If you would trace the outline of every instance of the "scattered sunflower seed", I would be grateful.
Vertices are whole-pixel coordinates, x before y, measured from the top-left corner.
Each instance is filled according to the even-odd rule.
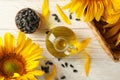
[[[64,68],[65,68],[65,65],[63,64],[60,65]]]
[[[77,73],[79,71],[75,69],[75,70],[72,71],[75,73]]]
[[[60,22],[61,22],[59,18],[57,21]]]
[[[52,16],[58,17],[57,14],[52,14]]]
[[[53,65],[53,63],[49,61],[48,61],[44,64],[47,65]]]
[[[65,61],[65,66],[68,67],[68,63],[66,62]]]
[[[74,67],[71,63],[70,66],[71,68],[75,68]]]
[[[41,65],[41,70],[45,71],[44,70],[44,67],[42,66]]]
[[[60,20],[57,14],[53,14],[51,15],[56,17],[54,19],[58,22],[60,22]]]
[[[62,76],[61,79],[65,79],[66,77],[67,76]]]
[[[72,12],[69,16],[70,19],[72,19]]]
[[[50,33],[48,32],[50,31],[46,31],[46,34]]]
[[[58,58],[58,61],[62,60],[60,59],[62,58]]]
[[[41,66],[41,68],[45,73],[49,73],[49,66],[45,67],[46,66]]]
[[[76,19],[78,18],[74,19],[77,21],[80,21],[82,19]]]

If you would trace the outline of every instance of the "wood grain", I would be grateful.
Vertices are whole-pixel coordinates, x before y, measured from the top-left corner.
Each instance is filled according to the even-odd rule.
[[[58,23],[55,21],[53,16],[50,17],[51,24],[55,26],[63,25],[68,27],[74,31],[80,41],[88,37],[91,37],[92,39],[90,43],[85,50],[89,53],[92,59],[91,64],[91,69],[88,77],[85,76],[84,67],[85,58],[83,56],[85,55],[81,53],[78,55],[69,57],[61,60],[62,61],[59,61],[48,52],[45,45],[45,41],[46,35],[45,33],[48,29],[44,26],[43,26],[38,34],[27,34],[27,36],[31,38],[34,42],[38,43],[44,50],[43,55],[47,57],[47,59],[53,61],[57,66],[58,72],[56,77],[57,77],[59,80],[61,76],[64,75],[66,76],[66,80],[120,80],[120,75],[119,77],[120,69],[120,64],[118,63],[114,63],[106,54],[93,34],[87,23],[81,21],[77,21],[76,22],[75,17],[73,14],[73,19],[71,20],[72,24],[73,25],[68,25],[63,22]],[[17,36],[18,29],[17,28],[15,24],[15,17],[17,12],[23,8],[29,7],[34,9],[41,13],[41,5],[43,1],[44,0],[0,0],[0,36],[3,36],[5,32],[9,32],[16,36]],[[49,4],[51,13],[49,14],[57,13],[56,9],[55,8],[55,4],[57,3],[61,6],[62,6],[70,0],[49,0],[50,2]],[[64,63],[67,62],[70,64],[73,64],[76,69],[78,70],[78,73],[73,73],[73,69],[69,67],[67,68],[63,68],[61,67],[61,63]],[[39,80],[44,80],[44,76],[42,77],[40,77]],[[65,11],[65,14],[69,15],[68,11]]]

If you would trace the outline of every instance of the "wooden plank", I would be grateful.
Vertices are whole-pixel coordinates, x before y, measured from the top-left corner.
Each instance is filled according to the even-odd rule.
[[[59,23],[55,22],[53,17],[51,15],[51,24],[53,24],[56,26],[58,26],[63,25],[68,27],[74,31],[80,41],[88,37],[91,37],[92,39],[90,43],[86,49],[87,51],[90,55],[92,59],[91,68],[90,72],[89,77],[86,77],[84,71],[84,67],[85,58],[81,57],[83,56],[83,54],[79,54],[79,57],[78,55],[69,57],[61,60],[62,61],[58,61],[58,59],[52,56],[47,50],[45,44],[45,39],[46,35],[45,32],[47,29],[43,27],[42,28],[39,34],[32,34],[26,35],[29,37],[35,42],[39,44],[44,49],[43,56],[44,54],[47,58],[47,60],[51,60],[52,61],[56,64],[58,69],[57,77],[59,80],[61,76],[64,75],[66,76],[66,80],[119,80],[120,78],[119,74],[120,70],[120,64],[118,63],[114,63],[105,53],[105,52],[100,45],[95,37],[92,33],[92,32],[89,28],[87,24],[81,21],[75,21],[75,17],[73,15],[74,19],[72,21],[71,19],[72,25],[67,25],[63,22]],[[38,11],[39,12],[41,12],[41,5],[43,0],[6,0],[0,0],[0,36],[3,36],[5,32],[10,32],[14,35],[17,36],[18,29],[17,28],[15,24],[15,17],[18,11],[23,8],[28,7],[30,7]],[[55,8],[55,4],[57,3],[61,6],[65,4],[69,0],[49,0],[50,2],[50,6],[51,14],[57,12]],[[62,64],[66,62],[70,63],[68,64],[73,64],[74,66],[78,71],[78,73],[73,73],[73,69],[69,68],[71,67],[66,68],[62,68],[61,65]],[[44,80],[44,76],[42,77],[40,77],[39,80]],[[69,16],[68,10],[64,12]]]

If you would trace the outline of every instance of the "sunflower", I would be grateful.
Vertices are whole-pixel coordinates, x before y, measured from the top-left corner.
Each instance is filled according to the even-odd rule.
[[[103,20],[108,23],[111,24],[115,24],[120,18],[120,0],[109,0],[105,2],[105,11],[103,15],[102,20]]]
[[[117,14],[120,13],[120,0],[71,0],[71,2],[70,2],[64,6],[63,5],[63,9],[69,9],[70,13],[71,13],[75,12],[76,16],[78,19],[82,17],[84,17],[84,21],[93,21],[91,20],[96,19],[98,22],[101,18],[102,19],[109,23],[113,23],[113,22],[114,20],[114,24],[119,19],[120,15]],[[115,19],[113,20],[111,19]]]
[[[117,42],[113,44],[116,46],[118,46],[120,42],[120,19],[114,24],[108,24],[103,26],[103,28],[105,31],[105,33],[104,34],[107,39],[110,39],[111,42],[115,42],[115,41]]]
[[[28,38],[27,39],[25,35],[23,34],[25,33],[19,32],[18,39],[15,39],[13,35],[9,33],[6,33],[4,36],[4,41],[3,41],[1,36],[0,38],[0,80],[36,80],[38,79],[34,76],[40,76],[44,74],[45,73],[38,69],[36,68],[39,66],[39,62],[40,60],[39,59],[43,57],[41,56],[40,55],[42,51],[43,50],[39,47],[40,46],[34,43],[32,43],[32,40]]]
[[[76,12],[74,13],[76,13],[76,17],[79,19],[80,18],[84,15],[84,21],[91,21],[95,18],[98,22],[99,21],[104,12],[104,2],[106,1],[102,0],[72,0],[72,1],[63,7],[63,9],[67,9],[68,4],[70,6],[68,7],[70,11],[70,13]]]

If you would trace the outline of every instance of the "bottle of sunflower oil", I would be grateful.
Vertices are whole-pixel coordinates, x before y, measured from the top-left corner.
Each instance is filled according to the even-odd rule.
[[[62,26],[57,26],[59,27],[56,27],[50,30],[46,37],[46,46],[49,52],[54,56],[58,58],[61,58],[66,57],[73,54],[77,52],[78,40],[76,36],[72,30],[66,27]]]

